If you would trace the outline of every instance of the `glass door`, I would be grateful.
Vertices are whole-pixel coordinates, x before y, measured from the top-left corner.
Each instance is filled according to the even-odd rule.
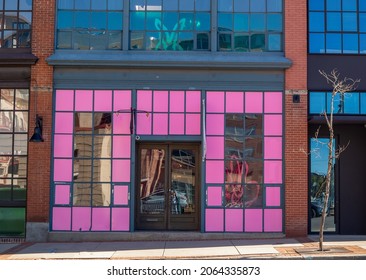
[[[163,144],[159,145],[155,144],[143,144],[138,147],[138,176],[136,187],[137,198],[136,205],[136,228],[148,230],[198,230],[199,226],[198,219],[199,215],[198,202],[199,187],[198,164],[198,155],[199,147],[196,145]]]

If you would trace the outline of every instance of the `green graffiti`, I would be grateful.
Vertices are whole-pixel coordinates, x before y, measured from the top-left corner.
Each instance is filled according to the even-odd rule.
[[[158,44],[157,42],[156,49],[171,50],[183,50],[183,49],[179,44],[178,35],[178,31],[183,31],[186,26],[186,19],[184,18],[179,20],[179,22],[175,24],[175,25],[172,32],[169,32],[166,26],[162,23],[160,19],[156,18],[155,21],[155,26],[157,30],[161,30],[164,32],[159,33]]]

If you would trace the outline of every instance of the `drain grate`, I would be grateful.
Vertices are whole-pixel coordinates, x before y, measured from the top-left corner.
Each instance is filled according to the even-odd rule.
[[[25,238],[12,238],[0,237],[0,244],[18,243],[23,243],[25,242]]]

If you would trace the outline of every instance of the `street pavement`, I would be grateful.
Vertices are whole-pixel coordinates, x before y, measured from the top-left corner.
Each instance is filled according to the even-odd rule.
[[[121,259],[136,260],[153,260],[202,259],[296,259],[339,259],[343,260],[352,259],[366,260],[366,236],[343,236],[337,235],[325,236],[324,251],[319,251],[317,234],[303,238],[281,238],[214,240],[159,241],[137,241],[99,242],[62,242],[32,243],[28,242],[20,243],[10,243],[0,244],[0,260],[70,260],[75,259],[96,260],[117,260]]]

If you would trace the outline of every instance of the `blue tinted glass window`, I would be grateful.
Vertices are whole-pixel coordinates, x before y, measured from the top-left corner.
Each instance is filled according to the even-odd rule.
[[[185,0],[183,1],[179,1],[179,9],[183,11],[193,11],[194,9],[194,0]]]
[[[282,10],[282,0],[267,0],[267,11],[270,12],[281,12]]]
[[[58,29],[71,29],[73,25],[73,12],[67,11],[60,11],[59,13],[58,11],[58,16],[57,25]]]
[[[359,31],[362,32],[366,32],[366,13],[359,13]]]
[[[221,12],[232,12],[233,10],[233,5],[232,0],[218,0],[218,11]]]
[[[166,11],[177,11],[178,9],[178,0],[163,0],[163,10]]]
[[[122,16],[122,12],[111,12],[109,13],[108,14],[108,29],[111,30],[122,30],[122,21],[123,23]]]
[[[324,92],[310,92],[310,98],[309,113],[312,114],[320,114],[324,112],[325,112],[326,96]]]
[[[210,11],[210,0],[196,0],[195,3],[195,10],[198,11]]]
[[[167,13],[163,13],[163,29],[172,30],[177,26],[178,22],[178,13],[173,12],[169,12]]]
[[[267,17],[267,30],[270,31],[282,31],[282,15],[280,14],[268,14]]]
[[[360,34],[360,53],[366,54],[366,34]]]
[[[251,14],[250,17],[250,30],[253,31],[264,31],[265,29],[265,14],[261,14],[257,13],[259,14]]]
[[[359,11],[366,11],[366,0],[359,0]]]
[[[32,10],[32,0],[19,0],[19,10]],[[0,2],[1,4],[1,0]]]
[[[337,12],[331,12],[327,13],[327,31],[341,31],[341,13]]]
[[[250,11],[253,12],[265,12],[266,5],[265,0],[257,0],[253,1],[254,0],[250,1]]]
[[[244,31],[248,31],[249,29],[249,15],[247,14],[234,14],[234,30],[236,31],[240,31],[240,32]]]
[[[234,0],[234,11],[237,12],[248,12],[249,10],[249,0]]]
[[[184,19],[183,20],[185,21],[184,26],[180,26],[178,27],[178,30],[185,30],[191,31],[195,29],[194,22],[194,14],[192,13],[180,13],[180,20]],[[179,28],[180,27],[180,29]]]
[[[335,114],[339,114],[344,112],[344,105],[342,105],[341,98],[339,94],[335,94],[334,98],[333,107],[333,113]],[[329,114],[331,111],[331,106],[332,94],[331,92],[327,92],[327,113]]]
[[[108,1],[92,0],[91,3],[91,8],[94,10],[106,10],[107,4],[106,6],[107,2]]]
[[[357,13],[354,13],[344,12],[342,16],[343,16],[343,31],[357,31]]]
[[[111,10],[122,10],[123,8],[123,1],[119,0],[108,0],[108,9]]]
[[[341,9],[341,0],[326,0],[326,5],[327,5],[326,7],[328,11],[340,11]]]
[[[5,2],[5,10],[17,10],[18,7],[17,2],[16,0],[8,0],[6,1]]]
[[[359,93],[353,92],[349,92],[344,94],[344,113],[347,114],[359,114]]]
[[[342,7],[343,11],[356,11],[357,7],[357,0],[343,0],[342,3]]]
[[[144,30],[145,26],[145,13],[143,12],[131,12],[130,15],[130,30]]]
[[[309,17],[309,31],[312,32],[319,32],[324,31],[324,13],[322,12],[310,12]]]
[[[323,0],[319,1],[321,0],[309,0],[309,10],[314,11],[324,11],[324,2]]]
[[[90,13],[88,12],[75,12],[75,19],[74,17],[75,24],[75,28],[88,29],[89,27],[89,19]]]
[[[329,53],[341,53],[341,48],[342,50],[341,43],[341,34],[326,34],[326,52]]]
[[[197,13],[196,16],[196,29],[198,30],[209,31],[210,29],[210,13]]]
[[[325,53],[325,34],[311,33],[309,35],[309,52],[312,53]]]
[[[65,0],[58,0],[58,9],[73,9],[73,1]]]
[[[358,53],[358,34],[343,34],[343,53]]]
[[[93,29],[99,29],[105,30],[107,25],[107,14],[104,12],[92,12],[91,15],[91,26],[89,26]]]
[[[360,92],[360,106],[361,112],[359,113],[363,114],[366,114],[366,92],[362,92],[361,94]]]
[[[229,31],[233,30],[233,23],[232,14],[220,13],[218,16],[218,25],[219,31]]]
[[[75,0],[75,9],[88,10],[90,9],[90,0]]]
[[[161,20],[161,13],[159,12],[146,12],[146,29],[149,30],[160,30],[162,29]]]
[[[268,47],[269,51],[281,51],[282,49],[282,44],[281,40],[282,36],[279,34],[269,34],[268,37]]]

